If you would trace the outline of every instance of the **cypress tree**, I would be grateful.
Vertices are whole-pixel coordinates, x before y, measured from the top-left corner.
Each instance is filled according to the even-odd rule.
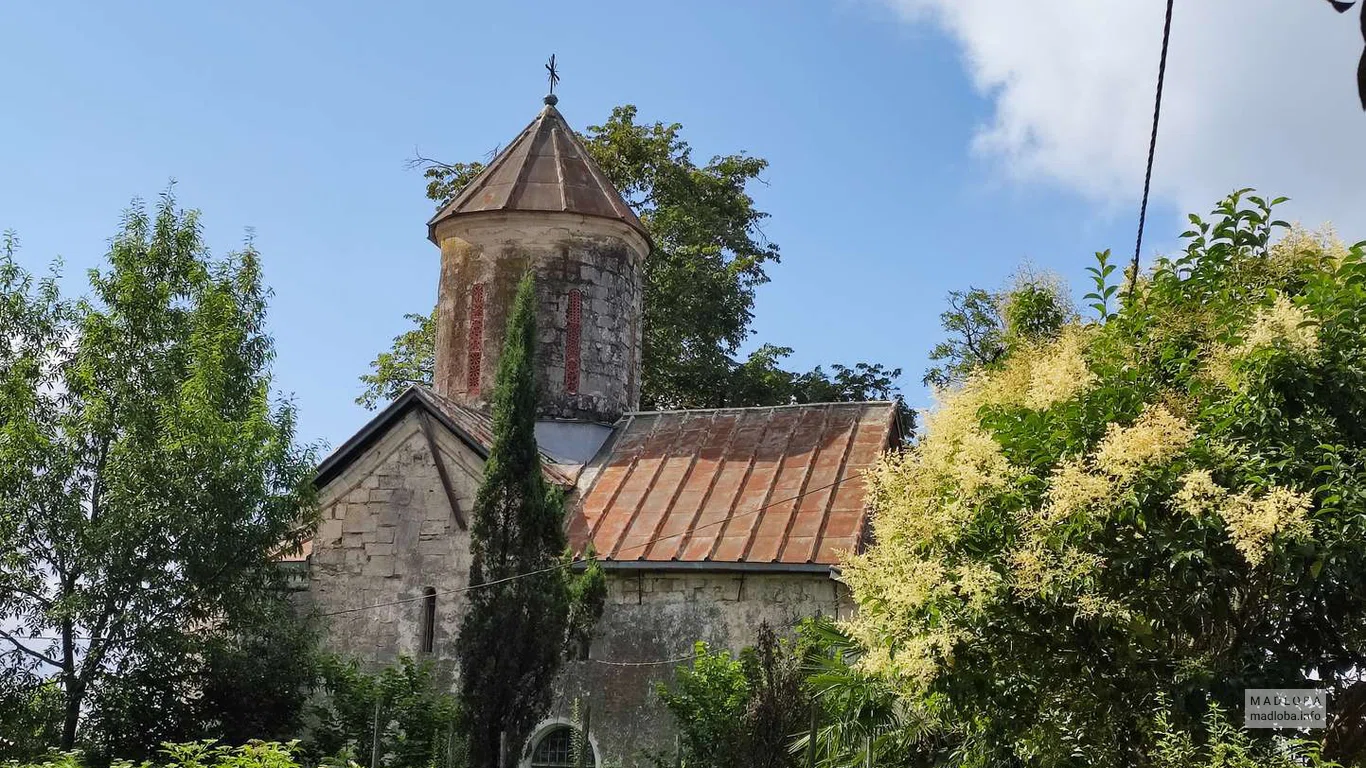
[[[572,598],[584,592],[561,560],[567,548],[560,491],[546,485],[534,433],[537,393],[534,377],[535,325],[535,285],[530,273],[520,283],[508,325],[492,403],[493,439],[473,510],[471,532],[470,602],[458,638],[463,714],[468,739],[470,764],[476,768],[497,768],[501,733],[506,733],[508,745],[517,744],[544,715],[550,703],[550,685],[559,670],[570,633]],[[597,587],[588,591],[596,594],[600,611],[602,574],[590,574]],[[545,572],[504,581],[499,580],[540,571]]]

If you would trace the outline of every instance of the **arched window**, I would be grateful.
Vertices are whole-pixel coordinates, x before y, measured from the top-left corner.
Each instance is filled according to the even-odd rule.
[[[574,745],[574,730],[566,725],[560,725],[548,730],[542,734],[533,751],[530,763],[531,768],[574,768],[578,765]],[[596,766],[596,761],[591,745],[585,744],[588,753],[585,765]]]
[[[432,653],[434,649],[434,640],[436,616],[436,589],[428,586],[424,591],[422,606],[421,629],[421,640],[420,647],[422,653]]]

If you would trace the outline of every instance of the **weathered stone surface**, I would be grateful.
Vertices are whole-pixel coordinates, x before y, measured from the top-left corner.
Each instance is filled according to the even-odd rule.
[[[418,655],[421,644],[421,597],[427,588],[435,588],[439,593],[435,635],[438,647],[449,646],[457,631],[464,598],[456,590],[467,582],[469,563],[469,534],[456,525],[416,419],[411,415],[392,427],[377,444],[319,493],[323,519],[310,562],[308,599],[312,607],[323,614],[404,599],[411,602],[339,614],[326,618],[326,642],[332,649],[380,664],[393,661],[399,654]],[[437,440],[461,505],[471,507],[479,480],[469,468],[482,468],[482,461],[465,445],[441,429]],[[454,666],[439,658],[448,675]]]
[[[817,615],[846,616],[853,610],[846,588],[826,575],[803,573],[770,574],[692,573],[680,577],[673,572],[610,572],[608,586],[608,601],[594,635],[588,661],[570,662],[558,681],[550,718],[571,718],[575,698],[591,703],[594,734],[602,756],[626,766],[651,766],[643,754],[649,750],[672,750],[674,725],[655,692],[656,684],[671,682],[676,665],[620,666],[600,662],[633,662],[672,659],[690,655],[696,640],[736,652],[753,643],[760,623],[767,622],[780,631],[788,631],[803,619]]]
[[[456,669],[453,646],[466,600],[460,589],[468,583],[469,534],[456,525],[414,417],[396,424],[369,452],[319,492],[325,518],[309,564],[309,601],[321,614],[375,605],[326,618],[326,643],[333,649],[378,664],[392,663],[401,653],[420,657],[422,596],[428,587],[438,590],[434,659],[452,686]],[[752,643],[761,621],[785,630],[810,615],[847,615],[851,607],[843,587],[825,575],[676,571],[609,572],[607,604],[590,649],[590,659],[620,662],[656,661],[688,655],[696,639],[736,651]],[[659,703],[653,687],[672,678],[673,666],[619,666],[590,661],[570,662],[557,684],[549,720],[570,718],[575,697],[592,702],[594,739],[600,755],[626,766],[645,765],[643,750],[668,748],[672,743],[672,722]],[[471,509],[483,463],[462,443],[440,429],[439,444],[463,509]],[[392,488],[366,489],[367,482],[381,473]],[[394,500],[407,490],[411,502],[402,507]],[[388,495],[370,496],[377,489]]]
[[[468,406],[485,407],[491,394],[507,319],[519,279],[529,269],[536,273],[538,292],[538,330],[537,361],[541,417],[611,422],[638,405],[643,281],[641,266],[649,248],[638,232],[620,222],[574,214],[517,212],[467,215],[439,224],[436,234],[443,250],[438,302],[434,390]],[[569,292],[578,291],[581,297],[578,384],[566,387]],[[471,340],[471,290],[476,283],[484,286],[482,330],[478,339]],[[470,343],[477,343],[480,351],[477,386],[470,388]]]

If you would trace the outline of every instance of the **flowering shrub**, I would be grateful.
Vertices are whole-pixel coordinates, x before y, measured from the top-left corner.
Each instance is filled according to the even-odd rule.
[[[1125,298],[1119,312],[1068,326],[1058,335],[1013,349],[1006,359],[939,396],[919,443],[885,459],[870,476],[875,543],[843,570],[861,610],[845,630],[865,648],[859,668],[888,682],[914,711],[936,718],[958,764],[1126,765],[1147,763],[1164,738],[1152,726],[1152,702],[1170,700],[1169,727],[1206,735],[1206,697],[1230,710],[1241,706],[1244,687],[1347,687],[1366,662],[1366,433],[1366,249],[1293,229],[1274,242],[1271,203],[1241,192],[1222,202],[1209,222],[1193,215],[1184,254],[1159,260],[1129,294],[1104,282],[1111,269],[1094,270],[1098,296]]]

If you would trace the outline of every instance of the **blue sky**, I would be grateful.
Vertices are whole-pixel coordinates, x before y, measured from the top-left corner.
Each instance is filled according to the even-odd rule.
[[[19,231],[24,266],[39,270],[55,255],[64,258],[69,292],[85,292],[84,270],[100,263],[120,213],[134,195],[152,199],[174,178],[181,203],[202,210],[208,239],[217,254],[236,248],[252,227],[275,293],[269,318],[278,349],[277,385],[298,398],[301,437],[339,444],[369,417],[354,401],[368,362],[405,326],[401,315],[432,307],[439,253],[424,237],[431,209],[420,174],[404,167],[414,150],[450,161],[476,159],[513,137],[536,113],[545,90],[543,61],[555,52],[562,72],[560,109],[577,128],[601,121],[615,104],[637,103],[642,119],[681,122],[698,156],[744,150],[772,161],[764,184],[752,190],[784,255],[759,295],[753,341],[795,346],[792,366],[875,360],[904,368],[903,388],[914,405],[929,402],[919,383],[949,289],[999,285],[1024,260],[1061,273],[1077,286],[1096,249],[1131,250],[1141,176],[1132,159],[1146,149],[1146,125],[1126,118],[1124,130],[1078,128],[1103,159],[1069,166],[1072,123],[1049,122],[1100,114],[1083,103],[1027,108],[1031,83],[1052,84],[1047,72],[1094,71],[1083,50],[1069,60],[1068,35],[1003,52],[991,30],[930,0],[642,3],[137,3],[118,10],[105,3],[22,3],[0,0],[0,227]],[[1148,240],[1155,249],[1173,245],[1182,203],[1200,193],[1255,181],[1161,163]],[[1124,2],[1146,19],[1118,95],[1139,114],[1149,110],[1156,41],[1149,8]],[[1191,104],[1177,87],[1177,159],[1204,125],[1182,121]],[[1321,22],[1332,33],[1353,27],[1326,11]],[[1190,36],[1174,43],[1174,55],[1198,47]]]

